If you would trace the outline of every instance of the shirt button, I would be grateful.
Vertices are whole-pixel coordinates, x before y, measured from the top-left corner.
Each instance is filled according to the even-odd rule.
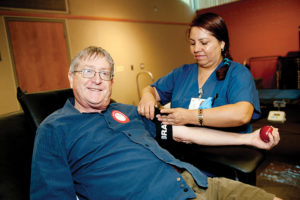
[[[130,133],[127,135],[131,137],[132,136]]]
[[[178,183],[180,180],[181,180],[179,176],[176,180],[177,180]]]
[[[188,188],[184,188],[184,192],[188,192]]]
[[[144,145],[147,147],[149,147],[149,145],[147,144]]]

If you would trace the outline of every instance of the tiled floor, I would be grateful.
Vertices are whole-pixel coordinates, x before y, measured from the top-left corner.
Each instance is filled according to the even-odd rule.
[[[292,163],[283,162],[266,160],[257,171],[257,186],[264,189],[269,192],[270,192],[283,199],[288,200],[300,200],[300,165]]]
[[[257,186],[262,188],[269,192],[276,194],[277,196],[286,200],[300,200],[300,105],[296,106],[292,106],[285,108],[287,120],[284,124],[270,124],[280,129],[279,130],[281,139],[279,144],[274,148],[270,151],[266,152],[266,157],[265,161],[261,164],[257,171]],[[270,125],[266,118],[266,117],[258,121],[253,124],[254,129],[260,128],[265,125]]]

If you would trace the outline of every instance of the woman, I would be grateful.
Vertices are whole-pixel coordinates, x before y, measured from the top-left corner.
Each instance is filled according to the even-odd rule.
[[[194,64],[187,64],[175,69],[171,72],[143,90],[141,99],[138,108],[138,112],[149,119],[154,119],[154,109],[158,101],[163,105],[171,101],[171,108],[160,110],[166,115],[157,115],[158,120],[165,124],[176,125],[191,124],[203,126],[216,127],[226,129],[230,127],[230,131],[244,133],[252,131],[250,120],[258,116],[260,112],[259,101],[258,95],[252,75],[246,67],[238,63],[232,61],[229,51],[229,40],[227,27],[223,19],[215,13],[207,13],[206,14],[198,15],[194,18],[189,28],[188,33],[190,45],[190,50],[196,61]]]

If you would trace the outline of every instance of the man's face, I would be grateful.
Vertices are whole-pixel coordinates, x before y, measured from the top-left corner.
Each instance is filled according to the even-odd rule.
[[[71,88],[73,88],[75,99],[75,108],[82,112],[99,112],[106,109],[110,102],[110,96],[111,98],[113,80],[102,80],[97,72],[94,77],[90,78],[84,78],[82,73],[78,72],[73,73],[69,73],[68,76],[70,83]],[[111,72],[111,67],[104,56],[102,57],[92,58],[88,58],[81,61],[76,70],[76,71],[80,71],[86,69],[94,70],[98,72],[102,71]]]

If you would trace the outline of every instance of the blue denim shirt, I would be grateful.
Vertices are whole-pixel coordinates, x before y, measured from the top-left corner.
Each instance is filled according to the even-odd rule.
[[[173,169],[172,165],[188,170],[193,176],[198,185],[202,187],[207,187],[207,177],[195,167],[187,163],[182,162],[174,158],[170,153],[159,146],[155,139],[155,127],[152,122],[138,115],[136,107],[117,103],[110,104],[106,111],[99,113],[81,113],[73,107],[74,100],[70,99],[66,102],[65,106],[47,117],[38,128],[34,148],[32,164],[31,185],[31,200],[50,199],[76,200],[76,198],[93,200],[106,199],[110,200],[117,199],[157,200],[194,198],[195,194],[188,186],[178,172]]]

